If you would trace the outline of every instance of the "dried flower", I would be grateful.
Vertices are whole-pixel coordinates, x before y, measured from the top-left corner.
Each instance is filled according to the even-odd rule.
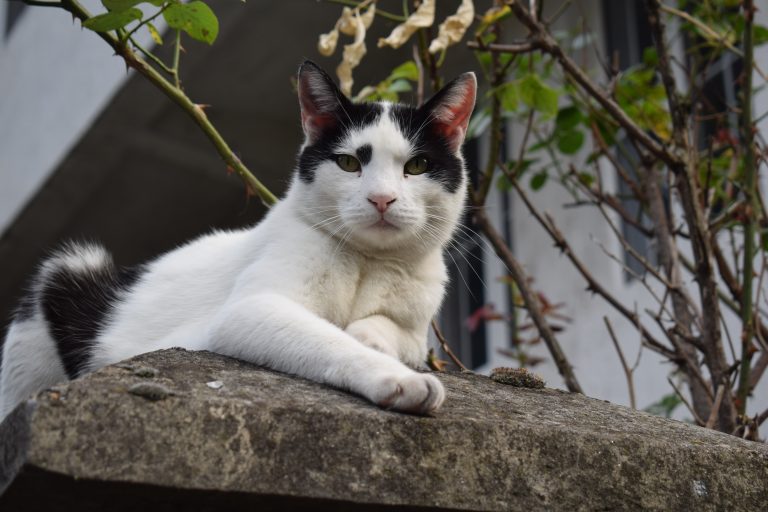
[[[408,17],[405,22],[395,27],[387,38],[378,39],[378,47],[388,46],[395,49],[401,46],[420,28],[428,27],[432,25],[434,21],[435,9],[435,0],[424,0],[415,12]]]
[[[475,11],[472,0],[463,0],[456,13],[450,16],[440,25],[438,36],[430,43],[429,52],[432,54],[445,50],[449,46],[458,43],[462,39],[468,28],[473,22]]]

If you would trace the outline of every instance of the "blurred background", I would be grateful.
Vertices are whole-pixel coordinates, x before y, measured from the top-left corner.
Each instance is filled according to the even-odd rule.
[[[210,230],[252,226],[266,210],[257,199],[247,197],[241,180],[228,172],[212,146],[187,115],[140,76],[128,71],[105,43],[61,10],[29,7],[14,1],[0,3],[0,316],[6,324],[30,274],[49,250],[68,239],[101,241],[122,265],[137,264]],[[308,57],[332,73],[341,57],[321,57],[316,50],[318,35],[333,28],[342,6],[311,0],[210,0],[220,22],[219,38],[212,46],[186,39],[180,77],[190,98],[206,106],[209,117],[241,159],[278,196],[288,185],[302,138],[293,78],[301,61]],[[673,369],[650,351],[638,355],[639,339],[634,327],[585,291],[585,283],[552,247],[525,209],[507,192],[494,188],[488,201],[490,216],[535,281],[536,288],[559,309],[561,333],[557,334],[587,394],[627,405],[626,380],[601,319],[609,315],[632,364],[639,357],[636,374],[638,405],[645,408],[671,393],[665,376]],[[515,308],[503,267],[479,238],[468,232],[458,238],[449,255],[453,279],[439,322],[450,344],[467,366],[487,373],[492,367],[525,364],[512,349],[516,326],[509,318]],[[616,254],[623,251],[594,212],[583,212],[562,207],[568,200],[558,188],[548,187],[535,196],[542,209],[551,212],[575,248],[609,289],[630,307],[641,309],[652,300],[641,286],[609,259],[594,240],[603,240]],[[587,27],[602,55],[618,55],[622,69],[637,63],[652,40],[639,0],[576,0],[556,24],[563,30],[576,26]],[[368,53],[355,72],[355,89],[384,80],[391,69],[411,58],[410,45],[397,50],[377,49],[373,41],[388,34],[397,23],[377,17],[368,36]],[[527,362],[553,386],[562,387],[562,381],[543,347],[532,347]],[[455,49],[446,76],[478,69],[473,53]],[[735,70],[727,61],[713,77],[713,87],[722,95],[733,94]],[[466,149],[470,173],[477,173],[486,142],[481,136],[468,142]],[[750,408],[764,410],[768,379],[763,381]],[[454,12],[459,2],[439,1],[436,20]],[[508,126],[506,148],[511,154],[522,127]],[[768,111],[768,98],[756,97],[756,112]],[[82,3],[94,13],[103,10],[98,2],[90,0]],[[637,237],[636,249],[647,255],[653,250]],[[756,60],[768,61],[765,45],[758,49]],[[140,34],[143,43],[150,44],[149,34]],[[167,58],[170,47],[157,51]],[[596,55],[584,51],[586,62]],[[765,23],[766,9],[757,15]]]

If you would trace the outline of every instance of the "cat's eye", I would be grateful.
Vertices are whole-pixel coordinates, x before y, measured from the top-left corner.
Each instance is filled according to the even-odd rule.
[[[407,161],[404,167],[405,173],[412,175],[418,175],[423,173],[428,170],[428,162],[426,158],[422,157],[415,157]]]
[[[342,154],[336,156],[336,162],[339,167],[343,170],[347,172],[357,172],[361,171],[361,165],[359,161],[354,156]]]

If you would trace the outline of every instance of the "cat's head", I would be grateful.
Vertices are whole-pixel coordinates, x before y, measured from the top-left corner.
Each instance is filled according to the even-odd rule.
[[[353,103],[343,95],[329,76],[313,63],[306,61],[299,70],[298,84],[302,126],[306,137],[298,159],[298,174],[293,187],[299,195],[300,210],[315,226],[359,248],[378,250],[407,250],[430,249],[444,244],[450,237],[460,217],[466,193],[467,181],[461,149],[476,96],[476,80],[473,73],[465,73],[445,86],[420,108],[385,102],[369,103]]]

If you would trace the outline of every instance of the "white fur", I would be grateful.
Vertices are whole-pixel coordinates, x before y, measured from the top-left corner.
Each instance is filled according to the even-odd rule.
[[[415,150],[384,113],[377,124],[350,132],[337,151],[351,154],[364,143],[373,145],[373,160],[359,173],[345,173],[332,161],[319,166],[310,185],[295,178],[287,194],[258,225],[249,230],[211,233],[166,254],[149,264],[139,281],[122,297],[99,336],[90,366],[91,370],[146,352],[171,347],[210,350],[353,391],[384,407],[422,413],[436,410],[444,400],[444,389],[436,377],[411,370],[425,362],[429,321],[440,307],[447,276],[441,252],[457,224],[463,206],[465,182],[456,193],[447,193],[440,184],[424,175],[404,176],[403,167]],[[0,400],[0,418],[35,391],[66,378],[39,309],[33,319],[12,324],[4,348]],[[43,268],[87,269],[105,264],[109,257],[98,248],[75,249],[49,262]],[[383,216],[391,226],[376,227],[382,216],[366,198],[381,193],[397,198]]]

